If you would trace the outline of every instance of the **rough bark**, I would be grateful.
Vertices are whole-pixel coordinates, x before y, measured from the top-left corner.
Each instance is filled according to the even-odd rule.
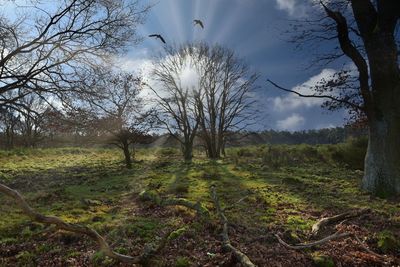
[[[381,197],[387,197],[400,194],[400,130],[400,118],[395,119],[390,122],[380,121],[370,123],[368,148],[365,160],[365,173],[362,182],[362,188],[367,191]]]
[[[398,148],[400,144],[400,91],[400,71],[398,61],[398,49],[395,37],[395,28],[400,17],[400,6],[397,0],[378,0],[375,5],[369,0],[350,0],[353,13],[366,54],[366,59],[349,38],[349,31],[346,19],[340,12],[335,12],[324,6],[327,15],[336,22],[339,43],[344,54],[356,65],[359,76],[360,93],[363,99],[363,110],[367,117],[369,129],[369,141],[365,164],[365,171],[362,183],[362,188],[377,196],[388,197],[400,194],[400,152]]]

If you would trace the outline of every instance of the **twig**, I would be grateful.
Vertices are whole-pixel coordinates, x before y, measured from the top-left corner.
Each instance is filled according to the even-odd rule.
[[[214,202],[218,215],[223,226],[222,234],[223,244],[223,248],[227,250],[232,252],[235,257],[243,266],[248,267],[255,267],[257,266],[253,263],[251,261],[247,256],[247,255],[242,252],[233,246],[232,245],[229,238],[228,231],[228,221],[220,205],[218,197],[215,186],[211,186],[211,196]]]
[[[382,255],[378,254],[371,250],[359,239],[357,235],[353,234],[352,235],[354,238],[360,245],[365,251],[381,259],[382,259],[386,258]]]

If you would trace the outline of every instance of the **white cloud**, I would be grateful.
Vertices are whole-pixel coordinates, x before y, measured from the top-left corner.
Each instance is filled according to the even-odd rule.
[[[287,130],[292,131],[299,130],[305,123],[305,118],[298,114],[295,113],[285,119],[277,121],[277,128],[281,130]]]
[[[297,0],[276,0],[278,9],[287,11],[290,15],[293,15],[295,11],[296,1]]]
[[[289,93],[284,96],[279,96],[269,100],[272,101],[273,109],[278,112],[291,111],[296,110],[300,108],[308,108],[312,107],[319,106],[323,103],[324,99],[320,98],[309,98],[301,97],[293,93]],[[322,79],[329,80],[330,77],[336,73],[336,71],[332,69],[323,69],[319,74],[312,77],[307,81],[302,84],[296,86],[291,89],[305,95],[310,95],[314,93],[311,88],[319,83]]]
[[[307,5],[306,1],[302,0],[275,0],[277,5],[277,7],[279,10],[283,10],[287,12],[290,16],[297,17],[301,17],[305,16],[307,8],[306,3]]]

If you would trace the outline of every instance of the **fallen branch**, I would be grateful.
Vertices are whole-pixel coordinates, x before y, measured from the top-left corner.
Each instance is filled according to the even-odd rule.
[[[143,200],[151,201],[156,204],[160,206],[183,206],[196,211],[198,215],[206,217],[209,217],[209,213],[208,209],[203,206],[200,202],[193,202],[186,199],[180,198],[170,198],[164,199],[159,196],[156,192],[150,191],[144,191],[140,193],[140,198]]]
[[[386,258],[385,257],[372,251],[366,246],[364,244],[354,233],[340,233],[339,231],[334,234],[328,236],[317,241],[312,242],[303,244],[291,245],[287,243],[277,234],[275,234],[275,236],[280,244],[289,249],[296,250],[298,250],[310,248],[320,245],[322,245],[332,240],[348,237],[351,237],[355,239],[363,249],[364,250],[368,253],[378,258],[382,259]]]
[[[249,267],[254,267],[257,266],[253,263],[251,261],[247,256],[247,255],[242,252],[233,246],[232,245],[229,238],[228,231],[228,221],[220,205],[217,193],[216,192],[215,186],[211,186],[211,196],[214,202],[218,215],[223,226],[222,234],[223,244],[223,248],[227,250],[232,252],[235,257],[242,265],[242,266]]]
[[[324,244],[332,240],[338,239],[351,236],[351,234],[349,233],[341,233],[337,232],[317,241],[312,242],[304,244],[291,245],[282,240],[282,238],[277,234],[275,234],[275,236],[280,244],[289,249],[295,250],[299,250],[309,248],[320,245]]]
[[[370,254],[383,260],[384,256],[376,253],[371,250],[359,239],[355,233],[342,233],[338,232],[313,242],[304,244],[291,245],[287,243],[277,234],[274,234],[280,244],[289,249],[298,250],[309,248],[320,245],[324,244],[332,240],[348,237],[354,238],[365,251]],[[322,228],[330,224],[335,223],[339,221],[343,221],[340,224],[349,219],[360,216],[369,212],[370,212],[369,208],[357,211],[348,212],[337,215],[330,217],[323,218],[313,225],[311,233],[314,235],[318,234],[321,229]]]
[[[322,218],[318,221],[312,226],[311,234],[315,236],[315,235],[319,235],[318,234],[322,228],[327,226],[328,225],[335,223],[342,220],[348,220],[348,219],[357,217],[367,213],[371,211],[368,209],[363,209],[361,210],[343,213],[335,216]]]
[[[364,244],[357,236],[357,235],[354,234],[352,235],[354,238],[366,252],[375,256],[381,259],[382,259],[386,258],[382,255],[378,254],[371,250],[365,245]]]
[[[121,262],[132,264],[138,264],[142,262],[142,257],[133,257],[126,255],[120,254],[113,251],[103,237],[96,231],[86,226],[64,222],[64,221],[56,217],[43,215],[37,212],[32,208],[29,205],[19,192],[8,187],[0,183],[0,192],[14,199],[18,206],[22,209],[24,213],[28,216],[34,221],[45,224],[50,225],[55,225],[59,229],[79,234],[85,235],[97,242],[100,250],[102,252],[107,256]]]

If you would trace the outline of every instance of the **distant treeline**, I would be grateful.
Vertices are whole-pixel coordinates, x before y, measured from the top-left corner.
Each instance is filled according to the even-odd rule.
[[[242,146],[262,144],[333,144],[342,143],[351,138],[367,137],[367,129],[363,128],[345,127],[337,127],[335,128],[330,128],[314,130],[294,131],[296,132],[284,131],[268,130],[257,132],[249,132],[231,133],[227,142],[228,146]]]
[[[333,144],[342,143],[351,138],[366,137],[368,131],[364,128],[343,127],[313,130],[297,131],[293,132],[287,131],[265,130],[256,132],[250,131],[232,132],[228,134],[227,143],[228,147],[244,146],[265,144]],[[0,131],[0,149],[10,149],[20,147],[55,147],[78,146],[108,146],[110,137],[103,133],[95,132],[82,132],[77,129],[71,129],[67,130],[66,127],[63,132],[57,131],[49,131],[49,128],[42,131],[13,131],[12,134],[4,128]],[[152,136],[153,142],[144,146],[158,147],[178,147],[179,143],[167,134],[157,134]],[[195,143],[196,148],[202,145],[198,139]]]

